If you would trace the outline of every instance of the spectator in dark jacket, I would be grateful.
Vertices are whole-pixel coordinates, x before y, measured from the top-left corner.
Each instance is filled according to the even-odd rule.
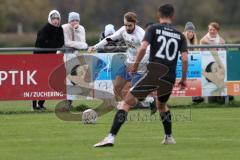
[[[61,20],[61,18],[60,13],[56,10],[52,10],[49,14],[48,18],[48,22],[42,29],[38,31],[37,37],[35,45],[36,48],[61,48],[64,44],[64,37],[63,30],[60,24]],[[41,100],[37,101],[34,100],[32,103],[33,110],[45,110],[44,104],[45,100]],[[57,50],[52,49],[54,50],[44,51],[35,51],[34,54],[56,54]]]

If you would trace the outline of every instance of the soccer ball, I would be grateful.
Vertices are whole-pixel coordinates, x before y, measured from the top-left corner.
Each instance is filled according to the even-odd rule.
[[[84,111],[82,115],[82,120],[83,124],[96,124],[97,118],[97,114],[94,110],[90,109],[88,109]]]

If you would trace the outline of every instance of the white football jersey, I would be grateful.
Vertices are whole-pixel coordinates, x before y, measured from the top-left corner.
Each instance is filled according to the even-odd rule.
[[[135,29],[132,34],[127,33],[125,26],[123,26],[112,35],[108,36],[107,38],[109,38],[113,40],[118,40],[123,39],[127,46],[128,47],[127,54],[126,64],[130,63],[134,63],[135,61],[136,56],[138,48],[141,46],[141,43],[144,37],[145,32],[142,28],[137,25],[136,24]],[[94,46],[97,48],[100,48],[106,45],[107,43],[107,42],[106,38]],[[143,63],[147,63],[149,55],[149,52],[147,52],[145,56],[141,62]],[[139,67],[139,70],[145,70],[144,68],[143,69],[141,64]]]

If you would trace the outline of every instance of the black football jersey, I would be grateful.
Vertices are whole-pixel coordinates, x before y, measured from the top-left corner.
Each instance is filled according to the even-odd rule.
[[[149,27],[146,32],[143,41],[147,41],[150,45],[150,53],[149,62],[153,62],[162,64],[169,68],[169,73],[175,74],[176,70],[176,66],[179,53],[183,52],[187,52],[187,43],[185,38],[183,34],[175,29],[171,24],[154,24]]]

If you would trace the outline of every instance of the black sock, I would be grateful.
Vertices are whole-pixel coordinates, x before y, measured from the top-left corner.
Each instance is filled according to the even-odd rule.
[[[123,110],[118,110],[115,116],[112,127],[110,133],[113,135],[117,135],[118,132],[123,123],[126,121],[127,117],[127,112]]]
[[[42,107],[44,106],[45,100],[39,100],[38,103],[39,106]]]
[[[35,108],[37,107],[37,101],[35,100],[33,101],[32,102],[32,107]]]
[[[160,114],[164,128],[165,134],[170,136],[172,133],[172,126],[171,115],[170,111],[166,111],[168,112],[164,112],[160,113]]]
[[[72,104],[73,101],[71,100],[67,100],[69,105],[73,105]]]

